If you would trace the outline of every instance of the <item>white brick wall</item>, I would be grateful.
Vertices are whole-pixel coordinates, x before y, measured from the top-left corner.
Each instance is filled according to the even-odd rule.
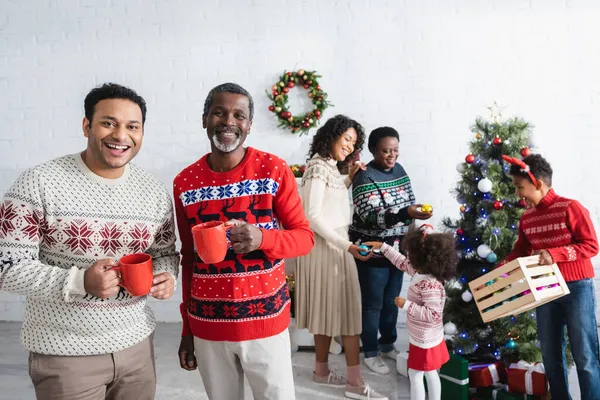
[[[2,2],[0,16],[0,194],[4,191],[23,169],[86,146],[80,127],[83,97],[93,85],[109,80],[132,86],[148,100],[149,110],[144,147],[136,161],[159,176],[168,186],[177,171],[209,150],[201,125],[201,107],[208,90],[218,83],[235,80],[255,95],[256,115],[249,144],[280,155],[292,163],[303,162],[310,141],[278,130],[264,94],[284,69],[314,68],[323,74],[322,86],[336,107],[325,114],[345,113],[359,120],[369,130],[384,124],[394,126],[401,134],[401,160],[412,177],[419,200],[433,203],[437,216],[456,215],[458,205],[449,192],[456,178],[455,165],[466,155],[470,125],[494,100],[509,107],[505,115],[519,114],[535,124],[535,143],[554,165],[557,192],[579,199],[588,207],[596,223],[600,221],[600,191],[596,190],[600,118],[600,48],[595,44],[600,34],[598,2],[577,0],[493,0],[355,1],[283,0],[207,1],[11,0]],[[19,320],[23,312],[20,297],[0,293],[0,320]],[[170,301],[156,304],[159,320],[178,321],[178,294]]]

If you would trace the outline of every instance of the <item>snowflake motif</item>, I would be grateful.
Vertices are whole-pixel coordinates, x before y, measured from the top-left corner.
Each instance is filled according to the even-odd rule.
[[[13,207],[12,203],[6,201],[2,204],[0,204],[0,238],[4,238],[15,229],[14,225],[12,220],[16,218],[17,214]]]
[[[275,310],[276,310],[280,309],[283,304],[283,301],[282,296],[277,296],[273,301],[273,305]]]
[[[211,194],[212,189],[208,187],[203,187],[198,190],[199,194],[200,200],[210,200],[212,197],[212,192]]]
[[[73,254],[82,255],[89,249],[94,245],[90,239],[90,238],[93,233],[93,231],[89,228],[87,223],[83,220],[73,220],[69,227],[64,231],[69,238],[64,242],[70,249]]]
[[[264,194],[269,193],[269,179],[261,179],[256,182],[257,186],[257,190],[258,194]]]
[[[114,256],[122,245],[121,241],[119,240],[124,233],[118,229],[116,223],[108,223],[100,229],[100,234],[102,238],[101,243],[100,241],[99,246],[103,249],[104,253],[110,256]]]
[[[279,185],[277,182],[273,181],[271,181],[272,183],[272,188],[271,192],[274,196],[277,193]]]
[[[222,186],[221,186],[217,189],[218,193],[218,198],[231,198],[233,194],[233,186],[229,184],[228,185]]]
[[[238,309],[236,306],[232,305],[231,306],[225,305],[224,308],[224,313],[225,317],[237,317],[238,315]]]
[[[168,244],[174,235],[174,230],[173,221],[169,220],[163,224],[159,229],[155,235],[155,240],[156,244],[160,245],[164,245]]]
[[[193,314],[195,314],[197,311],[197,305],[195,301],[190,301],[189,304],[189,311]]]
[[[265,315],[266,311],[264,307],[264,303],[260,302],[257,303],[251,304],[250,304],[248,308],[248,314],[251,315],[257,315],[255,314],[261,315]]]
[[[191,190],[186,192],[182,195],[184,196],[183,203],[186,205],[192,204],[196,202],[197,200],[197,194],[198,194],[197,190]]]
[[[128,247],[135,253],[140,253],[145,251],[148,247],[151,239],[151,235],[148,231],[148,227],[143,224],[136,224],[132,230],[128,233],[132,240],[129,242]]]
[[[246,180],[239,183],[238,184],[238,191],[240,194],[241,195],[247,195],[252,193],[252,185],[250,181]]]
[[[206,317],[214,317],[215,315],[215,309],[214,305],[203,305],[202,308],[202,315]]]
[[[48,224],[47,220],[42,219],[40,223],[39,230],[42,240],[42,247],[46,249],[52,248],[57,242],[56,238],[52,235],[58,230],[53,226]]]
[[[34,241],[38,240],[39,227],[37,215],[29,212],[23,218],[26,225],[21,229],[26,235],[29,240]]]

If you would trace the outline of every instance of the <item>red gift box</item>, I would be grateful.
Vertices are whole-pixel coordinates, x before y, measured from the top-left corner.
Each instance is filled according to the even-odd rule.
[[[493,363],[485,363],[469,364],[469,386],[475,388],[486,387],[491,386],[501,381],[505,376],[505,368],[503,364],[499,362]]]
[[[547,394],[549,387],[543,364],[541,363],[537,363],[531,364],[524,361],[520,361],[510,365],[508,371],[508,381],[509,391],[519,393],[543,396]]]

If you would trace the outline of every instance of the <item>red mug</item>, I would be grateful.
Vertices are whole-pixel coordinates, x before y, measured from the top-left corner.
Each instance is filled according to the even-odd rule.
[[[110,268],[114,270],[119,271],[121,279],[119,286],[124,287],[132,296],[140,296],[148,294],[153,284],[153,273],[152,256],[144,253],[137,253],[124,256],[119,259],[117,266]]]
[[[228,246],[226,233],[231,227],[226,225],[221,221],[209,221],[209,222],[198,224],[192,227],[192,232],[193,238],[198,255],[205,264],[214,264],[224,260],[227,252]]]

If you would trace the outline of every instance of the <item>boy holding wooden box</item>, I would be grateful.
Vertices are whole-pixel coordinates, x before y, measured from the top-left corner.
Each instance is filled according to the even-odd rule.
[[[526,200],[530,207],[523,214],[520,220],[518,240],[505,262],[539,253],[539,265],[557,264],[570,290],[570,294],[536,308],[537,325],[545,369],[550,386],[552,398],[557,400],[570,399],[565,354],[565,325],[569,334],[571,348],[577,369],[582,399],[591,400],[600,400],[600,355],[596,316],[596,302],[593,283],[594,271],[591,258],[598,254],[598,240],[588,211],[578,201],[558,196],[552,188],[552,167],[542,156],[535,154],[520,160],[504,156],[504,160],[511,164],[510,170],[517,196]]]

